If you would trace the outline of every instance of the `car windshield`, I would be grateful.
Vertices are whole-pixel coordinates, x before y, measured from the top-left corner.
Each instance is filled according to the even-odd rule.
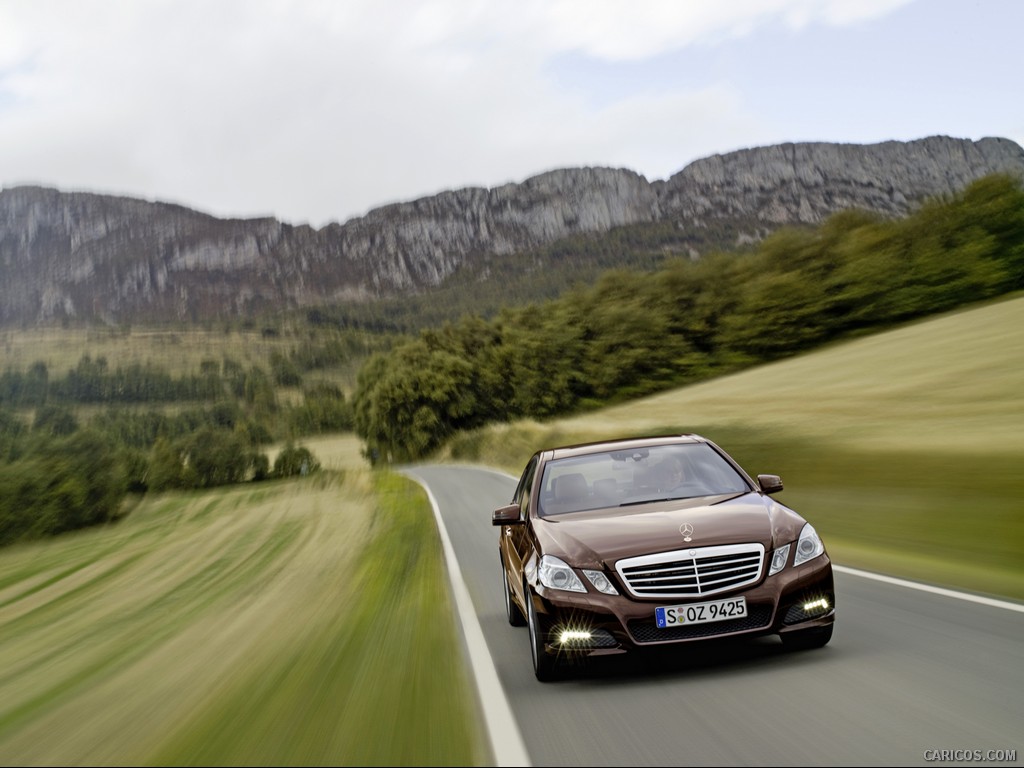
[[[751,489],[741,475],[712,447],[704,443],[687,443],[643,447],[626,450],[611,450],[549,461],[544,468],[541,491],[540,510],[543,517],[593,509],[634,505],[655,501],[747,492]]]

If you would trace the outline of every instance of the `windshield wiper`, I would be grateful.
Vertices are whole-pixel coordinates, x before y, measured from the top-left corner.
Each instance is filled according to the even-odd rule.
[[[723,495],[723,492],[701,492],[690,495],[649,498],[628,501],[619,504],[620,507],[651,503],[692,499]],[[732,494],[732,498],[745,492],[724,492]]]
[[[669,501],[673,499],[665,497],[663,498],[653,498],[630,501],[620,503],[619,506],[622,507],[642,504]]]

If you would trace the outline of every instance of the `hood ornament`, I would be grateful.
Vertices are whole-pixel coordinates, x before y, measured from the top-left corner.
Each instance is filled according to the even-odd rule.
[[[692,541],[694,530],[693,526],[688,523],[683,523],[679,528],[680,533],[683,537],[684,542],[688,542]]]

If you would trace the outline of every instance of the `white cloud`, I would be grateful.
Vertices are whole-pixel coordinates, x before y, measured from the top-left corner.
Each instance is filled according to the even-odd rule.
[[[816,30],[860,27],[885,20],[907,0],[734,0],[723,2],[536,0],[502,3],[484,0],[2,0],[0,6],[0,179],[6,186],[23,181],[175,201],[219,215],[273,215],[291,222],[342,220],[382,204],[467,185],[493,186],[550,169],[585,164],[629,167],[652,178],[664,178],[699,156],[774,140],[799,140],[811,125],[828,125],[820,104],[805,104],[778,78],[777,110],[768,112],[741,73],[759,74],[766,62],[739,62],[728,68],[690,68],[685,79],[668,72],[603,89],[601,77],[691,49],[712,62],[720,50],[738,56],[767,29],[788,31],[793,45]],[[580,68],[583,85],[560,78],[558,67],[567,60]],[[901,135],[894,112],[876,117],[880,132]],[[913,52],[908,38],[906,55],[926,66],[929,53]],[[850,135],[825,136],[821,140],[852,140]]]
[[[694,44],[707,44],[751,34],[761,24],[780,22],[793,29],[800,29],[814,22],[842,26],[882,16],[903,5],[911,0],[730,0],[726,2],[671,2],[636,0],[626,3],[615,0],[556,0],[537,4],[536,9],[543,25],[544,35],[551,50],[577,49],[589,55],[610,60],[641,59]]]

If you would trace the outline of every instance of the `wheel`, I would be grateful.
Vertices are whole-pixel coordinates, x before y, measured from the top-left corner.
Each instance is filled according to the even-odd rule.
[[[528,587],[524,583],[524,593],[526,597],[527,613],[527,619],[532,659],[535,675],[539,681],[546,682],[558,679],[558,667],[556,659],[545,653],[545,631],[541,626],[533,604],[533,599]]]
[[[510,625],[516,627],[526,626],[527,622],[522,612],[516,604],[515,604],[507,574],[502,564],[502,579],[504,587],[504,601],[507,618]]]
[[[793,650],[808,650],[825,646],[832,639],[834,624],[825,627],[817,628],[782,634],[781,638],[784,646]]]

